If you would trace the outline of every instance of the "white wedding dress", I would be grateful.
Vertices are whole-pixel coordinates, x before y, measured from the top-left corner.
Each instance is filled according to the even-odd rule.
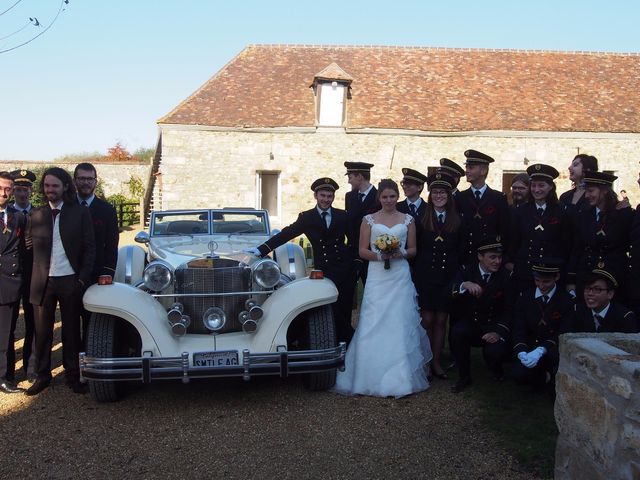
[[[433,358],[425,330],[421,327],[415,287],[411,279],[409,265],[406,259],[392,259],[390,269],[384,269],[384,261],[369,262],[367,279],[357,327],[346,354],[345,372],[338,372],[334,391],[349,395],[392,396],[397,398],[427,389],[429,385],[424,366]],[[370,214],[364,217],[371,227],[371,249],[376,252],[373,243],[380,234],[391,234],[397,237],[402,245],[406,245],[407,227],[413,219],[410,215],[406,215],[405,222],[389,227],[374,222]]]

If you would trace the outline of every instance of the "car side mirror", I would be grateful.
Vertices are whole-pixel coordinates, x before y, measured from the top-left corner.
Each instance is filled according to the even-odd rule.
[[[146,231],[142,231],[137,233],[134,239],[136,243],[147,244],[149,243],[150,239],[149,235]]]

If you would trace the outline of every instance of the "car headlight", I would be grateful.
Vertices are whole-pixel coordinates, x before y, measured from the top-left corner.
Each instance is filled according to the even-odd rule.
[[[206,328],[211,331],[218,331],[222,329],[225,325],[227,320],[225,312],[221,308],[217,307],[211,307],[207,309],[203,315],[203,323]]]
[[[253,267],[253,279],[259,285],[264,288],[272,288],[277,285],[280,280],[280,269],[278,265],[275,261],[269,259],[265,259],[256,263]]]
[[[172,283],[173,279],[173,271],[169,265],[161,261],[152,261],[144,270],[143,278],[145,287],[154,292],[158,292],[162,291]]]

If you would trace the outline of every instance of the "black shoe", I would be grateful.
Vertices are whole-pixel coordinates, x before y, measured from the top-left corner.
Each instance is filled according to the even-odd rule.
[[[75,393],[79,394],[83,394],[87,393],[88,389],[87,385],[82,383],[78,381],[71,384],[68,384],[69,388]]]
[[[23,390],[13,385],[10,381],[6,380],[2,380],[1,382],[0,380],[0,392],[7,394],[19,393]]]
[[[51,383],[51,378],[42,378],[38,379],[27,389],[25,393],[29,396],[33,396],[38,394],[47,388]]]
[[[470,377],[461,377],[451,388],[452,393],[457,393],[461,392],[469,386],[471,385],[472,381]]]

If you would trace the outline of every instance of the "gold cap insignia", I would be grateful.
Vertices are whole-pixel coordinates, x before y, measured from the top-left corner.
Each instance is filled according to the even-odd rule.
[[[21,176],[24,177],[27,175],[27,171],[25,170],[21,170],[20,173]]]
[[[605,264],[603,261],[599,261],[597,265],[599,269],[600,269],[604,268]]]
[[[535,167],[536,170],[540,170],[541,169],[541,165],[539,164],[538,163]]]
[[[441,179],[441,174],[437,173],[439,174],[436,174],[436,179]]]

